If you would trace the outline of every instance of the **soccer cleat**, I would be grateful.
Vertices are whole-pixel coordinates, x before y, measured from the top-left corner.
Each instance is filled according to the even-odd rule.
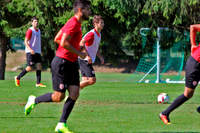
[[[18,77],[16,75],[15,77],[15,84],[18,88],[20,85],[20,80],[16,78]]]
[[[56,133],[74,133],[72,132],[68,129],[68,127],[66,123],[59,122],[56,127],[55,130]]]
[[[32,111],[36,104],[35,103],[35,99],[36,97],[32,95],[30,95],[28,99],[26,106],[25,104],[24,112],[26,116],[30,114],[31,110]]]
[[[36,84],[36,87],[43,87],[43,88],[47,86],[41,83],[38,84]]]
[[[171,124],[169,119],[168,116],[164,115],[161,113],[160,112],[159,117],[164,123],[164,124],[168,125]]]

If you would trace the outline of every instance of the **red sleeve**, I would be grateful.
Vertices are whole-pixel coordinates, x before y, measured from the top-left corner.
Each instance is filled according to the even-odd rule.
[[[190,28],[190,37],[191,45],[195,45],[196,47],[196,32],[200,32],[200,24],[195,24],[197,25],[191,25]]]
[[[86,47],[87,46],[91,46],[93,44],[94,38],[94,33],[92,32],[89,32],[84,38]]]
[[[32,30],[30,29],[28,29],[26,33],[25,39],[26,37],[29,41],[31,38],[32,34]]]

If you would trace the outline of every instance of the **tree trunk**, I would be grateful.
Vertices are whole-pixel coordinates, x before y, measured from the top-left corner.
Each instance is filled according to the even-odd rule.
[[[6,58],[7,44],[8,40],[7,42],[8,39],[5,35],[4,33],[0,32],[0,80],[4,80],[5,78],[5,74],[6,62]]]

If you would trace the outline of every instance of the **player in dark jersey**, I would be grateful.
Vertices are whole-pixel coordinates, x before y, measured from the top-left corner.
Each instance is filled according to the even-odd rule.
[[[56,52],[56,55],[53,60],[51,64],[52,76],[54,93],[47,93],[41,96],[37,97],[33,96],[34,95],[29,96],[27,104],[25,106],[25,115],[28,115],[35,106],[36,105],[42,102],[61,102],[65,97],[65,93],[67,89],[69,93],[69,95],[67,99],[64,104],[63,111],[60,120],[55,129],[55,132],[64,133],[70,133],[66,123],[67,123],[68,116],[69,116],[79,95],[79,90],[80,90],[79,86],[80,82],[79,78],[79,74],[78,55],[81,59],[86,57],[86,53],[80,52],[80,46],[79,44],[81,40],[82,36],[81,26],[81,22],[89,18],[90,12],[90,1],[86,0],[75,0],[73,7],[74,9],[74,16],[70,18],[57,34],[54,40],[58,45],[58,48]]]
[[[196,40],[195,42],[196,37],[196,33],[199,32],[200,32],[200,24],[190,25],[190,31],[191,49],[191,55],[188,59],[186,64],[185,73],[185,78],[186,76],[185,83],[185,89],[183,94],[176,98],[173,102],[167,109],[160,113],[159,117],[164,123],[165,124],[170,124],[170,121],[169,116],[172,111],[181,105],[192,97],[200,79],[200,46],[196,44]]]

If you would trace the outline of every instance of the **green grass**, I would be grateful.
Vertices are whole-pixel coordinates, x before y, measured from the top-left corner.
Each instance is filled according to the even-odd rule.
[[[68,120],[68,124],[71,130],[77,133],[124,133],[147,132],[153,132],[151,133],[160,132],[200,132],[200,120],[199,122],[200,114],[196,113],[196,108],[200,103],[200,95],[198,87],[193,98],[185,104],[173,112],[170,117],[173,124],[165,126],[159,119],[158,115],[160,112],[169,106],[169,104],[157,104],[156,102],[158,93],[165,92],[169,94],[171,103],[177,96],[183,93],[184,88],[183,84],[139,84],[125,81],[131,76],[131,74],[103,73],[97,73],[97,82],[95,85],[87,87],[82,91],[73,111]],[[21,81],[21,87],[15,87],[13,77],[19,73],[6,72],[6,81],[0,81],[0,133],[52,133],[59,119],[62,112],[63,103],[52,103],[48,104],[44,103],[37,105],[36,107],[27,118],[24,114],[24,106],[29,95],[32,94],[38,96],[48,92],[52,92],[51,74],[47,72],[42,73],[42,79],[43,83],[47,84],[48,88],[35,88],[35,73],[32,72],[27,74]]]

